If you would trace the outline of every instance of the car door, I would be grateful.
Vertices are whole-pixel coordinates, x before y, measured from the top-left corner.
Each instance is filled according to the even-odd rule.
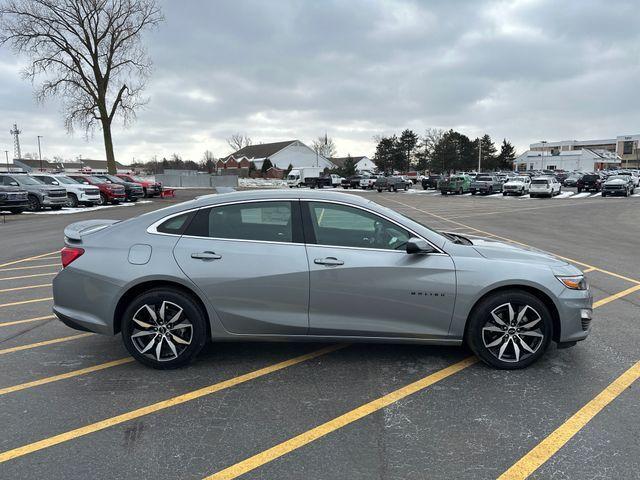
[[[434,338],[447,336],[452,315],[456,291],[455,269],[452,259],[444,253],[426,254],[407,254],[405,248],[407,240],[415,235],[396,223],[368,210],[334,202],[301,201],[310,274],[310,290],[309,311],[310,333],[316,335],[340,335],[382,337],[415,337]]]
[[[174,248],[174,256],[179,266],[208,298],[225,328],[230,332],[242,334],[308,334],[309,274],[305,247],[302,241],[302,231],[298,201],[255,201],[228,204],[200,209]]]

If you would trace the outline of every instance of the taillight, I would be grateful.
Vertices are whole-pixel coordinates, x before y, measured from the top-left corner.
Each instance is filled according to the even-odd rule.
[[[75,247],[64,247],[61,251],[61,259],[63,268],[65,268],[74,261],[78,258],[84,253],[84,249]]]

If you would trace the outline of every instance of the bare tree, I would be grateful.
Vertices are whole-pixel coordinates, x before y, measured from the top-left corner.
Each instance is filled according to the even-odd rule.
[[[233,149],[232,153],[242,149],[243,148],[252,145],[252,141],[250,137],[241,133],[235,133],[226,139],[228,145]]]
[[[115,116],[121,116],[125,123],[135,118],[136,109],[147,102],[141,95],[150,72],[151,62],[141,42],[143,32],[163,21],[162,13],[155,0],[9,0],[0,4],[0,45],[9,44],[16,53],[26,55],[30,61],[22,75],[33,82],[40,76],[44,81],[36,87],[36,97],[41,101],[49,97],[58,96],[62,98],[66,129],[71,132],[75,126],[82,126],[87,134],[98,124],[102,129],[109,173],[116,172],[111,126]]]
[[[327,159],[335,156],[337,152],[337,149],[333,140],[325,134],[324,136],[320,136],[312,142],[312,147],[315,152]]]

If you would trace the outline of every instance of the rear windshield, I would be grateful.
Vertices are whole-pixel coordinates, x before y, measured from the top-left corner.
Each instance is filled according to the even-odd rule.
[[[492,177],[488,176],[478,176],[476,179],[476,180],[481,181],[492,181]]]
[[[534,181],[533,179],[531,183],[534,185],[548,185],[548,180],[544,179],[535,179]]]
[[[582,179],[586,181],[591,181],[595,180],[599,178],[597,175],[584,175]]]

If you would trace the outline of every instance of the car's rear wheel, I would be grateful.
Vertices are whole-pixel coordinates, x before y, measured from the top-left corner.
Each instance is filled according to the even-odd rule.
[[[511,290],[494,294],[482,300],[474,309],[470,316],[465,339],[472,351],[487,364],[500,369],[517,369],[526,367],[534,362],[544,353],[550,342],[553,331],[552,319],[548,309],[540,299],[530,293],[519,290]]]
[[[165,288],[151,290],[135,298],[126,309],[122,321],[122,336],[125,347],[134,358],[145,365],[159,369],[168,369],[180,367],[190,362],[201,350],[207,339],[207,331],[205,317],[201,309],[191,297],[179,291]]]

